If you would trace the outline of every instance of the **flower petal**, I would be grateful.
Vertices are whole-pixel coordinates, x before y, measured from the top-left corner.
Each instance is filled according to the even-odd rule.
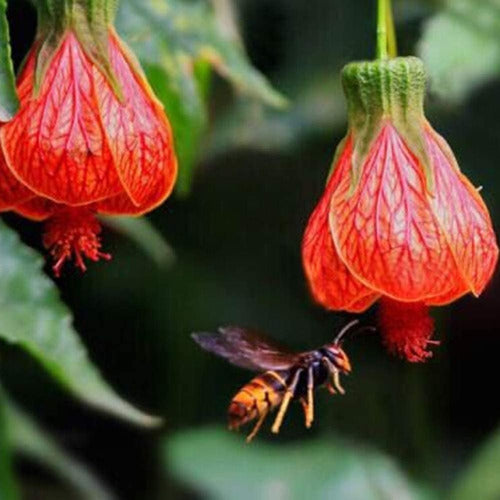
[[[446,142],[429,125],[426,129],[426,138],[429,152],[434,166],[435,182],[434,195],[431,199],[431,204],[448,242],[459,270],[469,289],[477,296],[481,293],[493,274],[498,258],[498,249],[488,210],[478,192],[470,182],[460,171],[453,154]]]
[[[115,161],[117,171],[125,190],[132,202],[140,208],[141,212],[148,211],[160,204],[171,192],[175,182],[177,173],[177,164],[173,147],[173,135],[169,124],[161,105],[154,96],[132,57],[116,35],[112,34],[109,39],[111,63],[124,96],[124,101],[120,102],[113,93],[104,91],[109,86],[105,78],[98,70],[94,68],[94,76],[97,87],[98,104],[109,144]]]
[[[57,210],[61,208],[61,205],[44,198],[36,196],[31,199],[14,207],[13,209],[15,213],[29,219],[36,221],[42,221],[52,216]]]
[[[2,153],[0,151],[0,211],[4,211],[12,209],[16,205],[25,202],[36,195],[23,184],[16,179],[8,168]]]
[[[116,172],[99,114],[93,79],[94,66],[88,58],[74,35],[69,32],[51,61],[39,90],[34,90],[36,49],[32,50],[18,82],[18,90],[21,103],[20,111],[13,120],[3,126],[0,134],[7,163],[13,174],[36,193],[60,203],[75,205],[92,202],[119,193],[122,187]],[[109,86],[106,90],[100,87],[99,91],[113,94]]]
[[[302,247],[302,256],[304,268],[311,292],[315,300],[326,308],[337,310],[341,309],[353,312],[360,312],[367,308],[377,299],[378,295],[357,280],[339,258],[333,244],[328,221],[328,215],[332,193],[337,187],[341,179],[347,176],[350,168],[350,158],[352,150],[352,140],[348,138],[323,195],[319,203],[310,218],[305,232]]]
[[[457,269],[455,261],[440,227],[429,204],[425,178],[421,166],[392,125],[388,122],[382,128],[359,174],[359,179],[353,190],[350,176],[344,175],[332,196],[330,211],[330,225],[335,246],[342,260],[356,277],[371,289],[400,301],[419,301],[448,292],[463,281]]]
[[[93,208],[99,213],[105,215],[130,216],[140,216],[150,211],[152,209],[147,205],[138,206],[134,204],[128,195],[123,193],[116,196],[105,199],[93,204]]]

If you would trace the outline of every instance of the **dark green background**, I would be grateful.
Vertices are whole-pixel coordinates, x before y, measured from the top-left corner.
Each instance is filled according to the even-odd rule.
[[[308,121],[288,124],[294,135],[287,145],[268,152],[249,147],[210,154],[212,141],[235,100],[227,85],[216,79],[212,87],[211,124],[190,196],[171,200],[149,217],[175,249],[178,259],[171,269],[161,272],[135,245],[107,230],[103,242],[114,257],[113,262],[93,265],[84,276],[69,271],[59,282],[63,296],[74,312],[77,327],[98,367],[120,393],[142,408],[167,419],[162,431],[146,432],[84,409],[59,390],[27,356],[16,349],[0,347],[0,365],[3,381],[13,397],[40,420],[64,446],[89,464],[122,498],[197,498],[165,468],[159,449],[160,442],[184,430],[211,425],[225,426],[228,399],[251,375],[201,351],[188,337],[192,331],[211,330],[228,323],[257,327],[300,350],[316,347],[331,339],[349,317],[325,313],[310,302],[300,264],[300,241],[307,219],[319,196],[336,145],[343,133],[342,109],[322,127],[314,127]],[[388,356],[376,334],[357,337],[345,344],[355,370],[345,382],[346,396],[331,399],[324,390],[317,393],[317,418],[313,430],[303,430],[300,407],[292,408],[279,438],[264,429],[258,439],[272,442],[278,447],[289,441],[300,443],[334,433],[388,453],[417,482],[438,489],[448,485],[476,448],[497,425],[500,411],[498,393],[498,304],[499,280],[495,278],[480,300],[467,298],[437,312],[438,336],[444,342],[429,363],[414,366]],[[239,2],[245,42],[253,63],[270,78],[276,87],[292,98],[314,81],[318,81],[325,107],[342,98],[335,83],[338,70],[347,61],[372,57],[374,49],[375,2],[366,0],[248,0]],[[484,196],[497,223],[499,204],[494,198],[499,189],[499,82],[481,88],[460,107],[447,107],[431,96],[428,103],[429,115],[436,129],[448,139],[465,171],[476,185],[485,185]],[[432,2],[398,2],[398,29],[402,54],[412,53],[424,20],[434,12]],[[27,2],[20,0],[9,4],[15,61],[19,64],[34,35],[35,19]],[[23,486],[29,498],[68,498],[68,492],[52,478],[24,462],[18,462]],[[25,241],[40,249],[40,227],[8,215],[6,221],[20,231]],[[364,316],[366,323],[374,322],[373,312]],[[288,119],[294,121],[293,107]]]

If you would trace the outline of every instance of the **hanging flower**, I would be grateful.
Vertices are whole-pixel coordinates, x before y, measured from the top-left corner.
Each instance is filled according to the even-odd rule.
[[[494,273],[498,255],[496,240],[488,211],[477,190],[460,171],[454,156],[444,139],[437,134],[426,119],[423,110],[426,76],[421,60],[409,57],[350,64],[343,70],[343,83],[348,105],[348,133],[338,148],[332,171],[322,198],[311,216],[305,232],[302,251],[304,268],[312,294],[316,301],[328,309],[361,312],[380,300],[380,324],[384,341],[390,350],[412,361],[422,361],[431,355],[428,349],[433,331],[433,323],[428,312],[429,307],[448,304],[469,292],[479,296]]]
[[[140,215],[154,209],[166,199],[173,189],[177,171],[171,128],[160,103],[154,95],[137,61],[119,38],[112,25],[116,1],[105,0],[89,7],[85,0],[52,0],[57,7],[49,8],[39,5],[39,33],[18,78],[20,110],[13,120],[1,126],[0,137],[4,157],[0,159],[0,209],[13,211],[32,220],[46,220],[43,242],[55,259],[54,272],[58,275],[65,261],[74,258],[76,265],[85,271],[84,257],[94,261],[111,256],[100,251],[100,227],[95,214]]]

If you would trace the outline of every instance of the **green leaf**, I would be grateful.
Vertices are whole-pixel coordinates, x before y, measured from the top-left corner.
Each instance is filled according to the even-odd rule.
[[[176,186],[177,193],[184,197],[190,192],[195,166],[197,162],[201,144],[207,125],[207,107],[203,95],[207,80],[198,76],[199,72],[193,72],[192,60],[181,54],[172,55],[165,52],[162,66],[149,64],[144,65],[147,76],[157,95],[164,105],[166,113],[173,127],[177,157],[180,166]],[[197,67],[204,65],[209,68],[204,61],[197,62]]]
[[[224,33],[216,19],[214,11],[206,0],[122,0],[117,20],[117,26],[123,32],[142,61],[153,64],[158,63],[162,64],[164,55],[180,54],[194,61],[203,60],[209,62],[222,76],[226,78],[240,91],[256,98],[272,106],[283,107],[287,100],[273,88],[262,74],[253,68],[242,46],[235,38]]]
[[[10,120],[17,111],[19,104],[15,83],[15,76],[11,56],[9,29],[6,14],[7,5],[6,0],[0,0],[0,122],[6,122]]]
[[[189,192],[202,139],[207,127],[207,109],[206,96],[210,80],[211,68],[215,69],[239,91],[274,107],[284,107],[287,101],[269,83],[262,74],[253,68],[237,36],[222,29],[217,17],[217,11],[205,0],[122,0],[117,19],[117,27],[138,56],[153,88],[164,105],[173,128],[180,169],[177,190],[181,195]]]
[[[288,445],[271,446],[258,441],[246,446],[243,436],[235,436],[220,430],[210,429],[185,432],[165,442],[164,449],[165,465],[176,477],[208,498],[227,500],[236,498],[243,500],[285,498],[289,500],[344,498],[374,500],[393,498],[400,500],[420,498],[415,489],[394,463],[384,455],[333,438]]]
[[[458,103],[479,86],[500,75],[500,0],[448,0],[444,8],[427,22],[419,46],[419,52],[427,67],[433,89],[444,98]]]
[[[468,500],[472,499],[491,500],[497,500],[500,496],[500,476],[499,472],[500,454],[500,429],[498,429],[480,449],[462,474],[453,488],[449,498],[452,500]]]
[[[11,449],[12,445],[9,433],[8,426],[7,401],[2,391],[0,389],[0,500],[16,500],[19,498],[19,494],[13,472],[11,456]]]
[[[308,82],[302,82],[303,86],[293,92],[293,105],[283,112],[264,108],[258,103],[242,102],[228,110],[215,124],[210,139],[209,155],[217,155],[233,149],[244,148],[265,151],[285,151],[289,153],[298,148],[307,140],[316,135],[324,135],[328,137],[335,127],[345,127],[346,117],[346,107],[339,76],[340,69],[324,74],[310,75]]]
[[[57,289],[52,281],[42,272],[43,260],[38,254],[20,242],[17,234],[0,222],[0,338],[24,349],[37,359],[56,381],[80,399],[90,405],[140,425],[151,426],[160,423],[157,419],[141,412],[121,398],[104,380],[89,358],[85,348],[72,326],[72,317],[70,312],[60,299]]]
[[[81,498],[92,500],[109,500],[114,497],[109,491],[84,465],[60,448],[49,435],[39,428],[34,421],[11,402],[7,401],[5,414],[8,433],[14,451],[36,462],[41,466],[50,470],[76,490]],[[0,479],[0,492],[2,483]],[[0,499],[4,498],[0,494]]]
[[[144,217],[137,218],[127,217],[122,217],[100,216],[102,222],[116,231],[128,237],[132,240],[148,254],[156,263],[159,267],[168,268],[173,265],[176,259],[175,252],[157,229]]]

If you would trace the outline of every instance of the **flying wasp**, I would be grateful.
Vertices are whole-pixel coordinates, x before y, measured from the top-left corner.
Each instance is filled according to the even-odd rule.
[[[340,381],[340,375],[351,373],[351,365],[348,357],[341,347],[343,336],[359,321],[355,320],[346,325],[333,341],[316,350],[299,353],[292,352],[253,331],[235,326],[221,327],[217,333],[195,333],[191,336],[204,349],[220,356],[237,366],[254,371],[266,371],[253,379],[239,390],[230,403],[228,413],[230,430],[236,430],[257,418],[256,424],[247,438],[248,443],[256,436],[268,414],[279,406],[278,412],[271,429],[273,433],[278,433],[291,400],[298,399],[302,404],[306,427],[310,428],[314,419],[314,402],[313,393],[316,387],[325,386],[331,394],[345,393]]]

